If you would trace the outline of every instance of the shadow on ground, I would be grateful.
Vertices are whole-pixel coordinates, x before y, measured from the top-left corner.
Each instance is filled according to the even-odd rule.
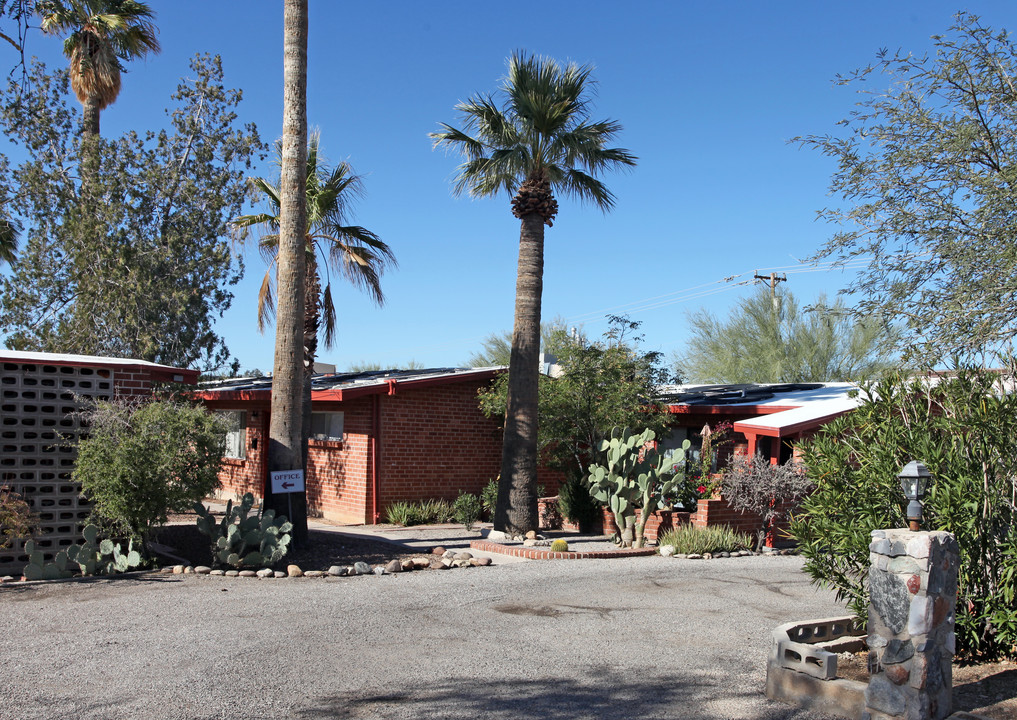
[[[716,720],[788,720],[820,717],[797,708],[767,701],[760,689],[748,691],[731,686],[718,679],[705,679],[689,673],[676,672],[671,675],[647,675],[635,683],[606,665],[587,669],[588,680],[550,677],[544,680],[521,679],[503,680],[481,677],[437,678],[428,686],[338,694],[319,698],[316,706],[294,711],[292,717],[307,720],[333,719],[337,720],[413,718],[479,718],[498,720],[600,720],[604,718],[650,719],[669,718]]]

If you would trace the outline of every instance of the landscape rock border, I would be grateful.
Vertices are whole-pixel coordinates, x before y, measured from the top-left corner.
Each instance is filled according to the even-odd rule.
[[[186,575],[190,574],[223,577],[236,577],[266,579],[348,577],[369,575],[382,576],[427,569],[436,570],[489,566],[493,564],[490,558],[474,557],[470,552],[457,552],[438,547],[431,552],[430,556],[419,555],[403,560],[394,559],[383,565],[372,566],[365,562],[360,561],[348,566],[333,565],[327,570],[314,570],[304,571],[295,564],[288,565],[286,571],[263,568],[258,570],[216,569],[206,566],[175,565],[162,567],[158,572],[162,574]]]

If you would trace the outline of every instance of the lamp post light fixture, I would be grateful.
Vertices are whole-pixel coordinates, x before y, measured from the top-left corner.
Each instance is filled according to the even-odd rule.
[[[921,528],[922,512],[922,499],[926,493],[928,483],[932,478],[931,474],[923,463],[916,461],[911,461],[902,470],[898,476],[905,496],[909,501],[906,514],[909,524],[909,530],[918,532]]]

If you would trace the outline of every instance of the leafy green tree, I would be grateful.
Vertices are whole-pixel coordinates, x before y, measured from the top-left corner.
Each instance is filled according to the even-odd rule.
[[[467,364],[472,367],[509,366],[511,351],[512,331],[507,331],[502,333],[493,333],[483,340],[481,350],[472,354]],[[550,322],[540,324],[540,344],[541,352],[555,354],[557,350],[555,339],[560,331],[566,330],[567,326],[566,321],[562,318],[556,318]]]
[[[55,34],[69,33],[64,42],[64,53],[70,61],[71,86],[83,108],[83,135],[98,137],[100,112],[117,100],[121,87],[121,73],[125,72],[124,63],[160,51],[156,28],[152,22],[154,14],[146,3],[135,0],[41,0],[37,11],[42,15],[41,27],[44,32]]]
[[[689,315],[690,338],[684,352],[675,358],[676,373],[688,382],[717,383],[853,381],[871,378],[893,366],[892,346],[893,330],[872,319],[857,319],[851,316],[840,299],[830,307],[822,295],[813,308],[802,310],[790,290],[778,290],[773,297],[768,287],[761,289],[742,300],[725,321],[704,309]]]
[[[910,460],[924,461],[933,476],[931,491],[924,503],[924,528],[952,532],[957,538],[961,555],[956,622],[957,652],[962,658],[1011,656],[1017,646],[1017,469],[1017,397],[1011,391],[1014,376],[980,372],[963,372],[954,378],[937,378],[938,382],[893,376],[863,390],[861,405],[853,412],[835,420],[803,446],[803,459],[815,488],[794,516],[791,529],[806,559],[805,569],[817,584],[833,588],[863,620],[868,606],[869,543],[871,530],[907,526],[906,504],[897,475]]]
[[[219,486],[218,474],[225,449],[226,426],[223,420],[203,407],[170,400],[158,400],[142,403],[120,400],[112,402],[101,401],[83,413],[89,427],[89,435],[78,442],[78,458],[71,477],[81,484],[83,493],[93,504],[94,512],[107,528],[137,540],[148,540],[155,528],[166,523],[168,512],[185,512]]]
[[[590,121],[591,67],[570,63],[563,67],[554,60],[520,53],[510,56],[508,73],[498,97],[480,94],[456,106],[463,118],[463,130],[444,123],[441,130],[430,134],[436,147],[444,146],[461,153],[466,160],[458,169],[453,192],[478,197],[494,196],[503,191],[512,195],[512,212],[521,222],[515,311],[499,497],[494,523],[498,530],[524,533],[537,527],[536,469],[537,463],[538,366],[543,260],[544,225],[551,225],[558,209],[554,191],[589,202],[606,211],[612,207],[615,197],[596,176],[607,170],[635,165],[635,157],[625,150],[607,146],[622,128],[615,120]]]
[[[943,358],[958,355],[973,358],[1011,350],[1017,328],[1017,214],[1015,210],[1017,176],[1017,86],[1017,48],[1007,33],[984,27],[976,16],[961,12],[947,34],[933,37],[933,52],[926,54],[880,52],[876,63],[839,78],[837,83],[858,88],[862,98],[835,134],[803,136],[794,141],[830,156],[837,164],[829,188],[845,205],[823,209],[818,215],[839,227],[815,258],[868,264],[847,290],[861,298],[854,308],[855,314],[898,320],[907,328],[897,343],[907,356]]]
[[[538,447],[542,458],[550,467],[563,471],[571,480],[584,478],[597,449],[615,427],[637,427],[651,429],[659,436],[666,434],[670,417],[667,410],[652,404],[656,387],[671,378],[661,365],[662,355],[655,351],[642,351],[639,346],[642,337],[626,335],[638,329],[639,324],[622,317],[611,317],[611,326],[603,340],[592,342],[582,335],[572,337],[563,329],[555,330],[551,341],[557,352],[562,375],[552,378],[542,374],[540,378]],[[504,419],[509,379],[502,374],[487,390],[480,393],[480,408],[487,417]]]
[[[170,128],[143,133],[130,132],[115,140],[95,139],[105,158],[98,176],[101,195],[85,209],[76,170],[81,146],[77,130],[77,113],[67,105],[67,71],[48,75],[42,65],[34,65],[27,91],[12,81],[0,96],[0,125],[10,141],[24,148],[27,159],[0,178],[0,197],[9,197],[10,218],[24,224],[24,243],[7,276],[0,280],[0,325],[13,349],[121,356],[206,369],[224,366],[229,351],[212,326],[233,301],[229,288],[239,280],[244,266],[231,250],[228,221],[241,213],[246,194],[245,172],[265,149],[254,126],[236,122],[241,93],[224,86],[220,59],[200,55],[191,62],[192,79],[180,82],[168,111]]]

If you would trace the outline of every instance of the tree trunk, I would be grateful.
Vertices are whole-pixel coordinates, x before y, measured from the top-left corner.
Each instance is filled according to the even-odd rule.
[[[97,98],[89,98],[83,105],[82,134],[83,139],[90,137],[99,137],[100,133],[100,107]]]
[[[306,154],[307,150],[306,79],[308,18],[307,0],[284,0],[284,95],[281,175],[280,234],[277,273],[278,296],[268,466],[269,471],[303,469],[303,446],[304,318],[306,202]],[[284,495],[272,496],[270,478],[265,478],[265,496],[269,504],[284,515],[289,513],[290,499]],[[295,544],[306,541],[306,511],[302,517],[292,517]]]
[[[520,243],[518,261],[514,329],[510,360],[501,474],[494,523],[495,529],[516,534],[537,529],[538,519],[536,491],[540,325],[543,261],[544,221],[538,213],[529,213],[521,219]]]

